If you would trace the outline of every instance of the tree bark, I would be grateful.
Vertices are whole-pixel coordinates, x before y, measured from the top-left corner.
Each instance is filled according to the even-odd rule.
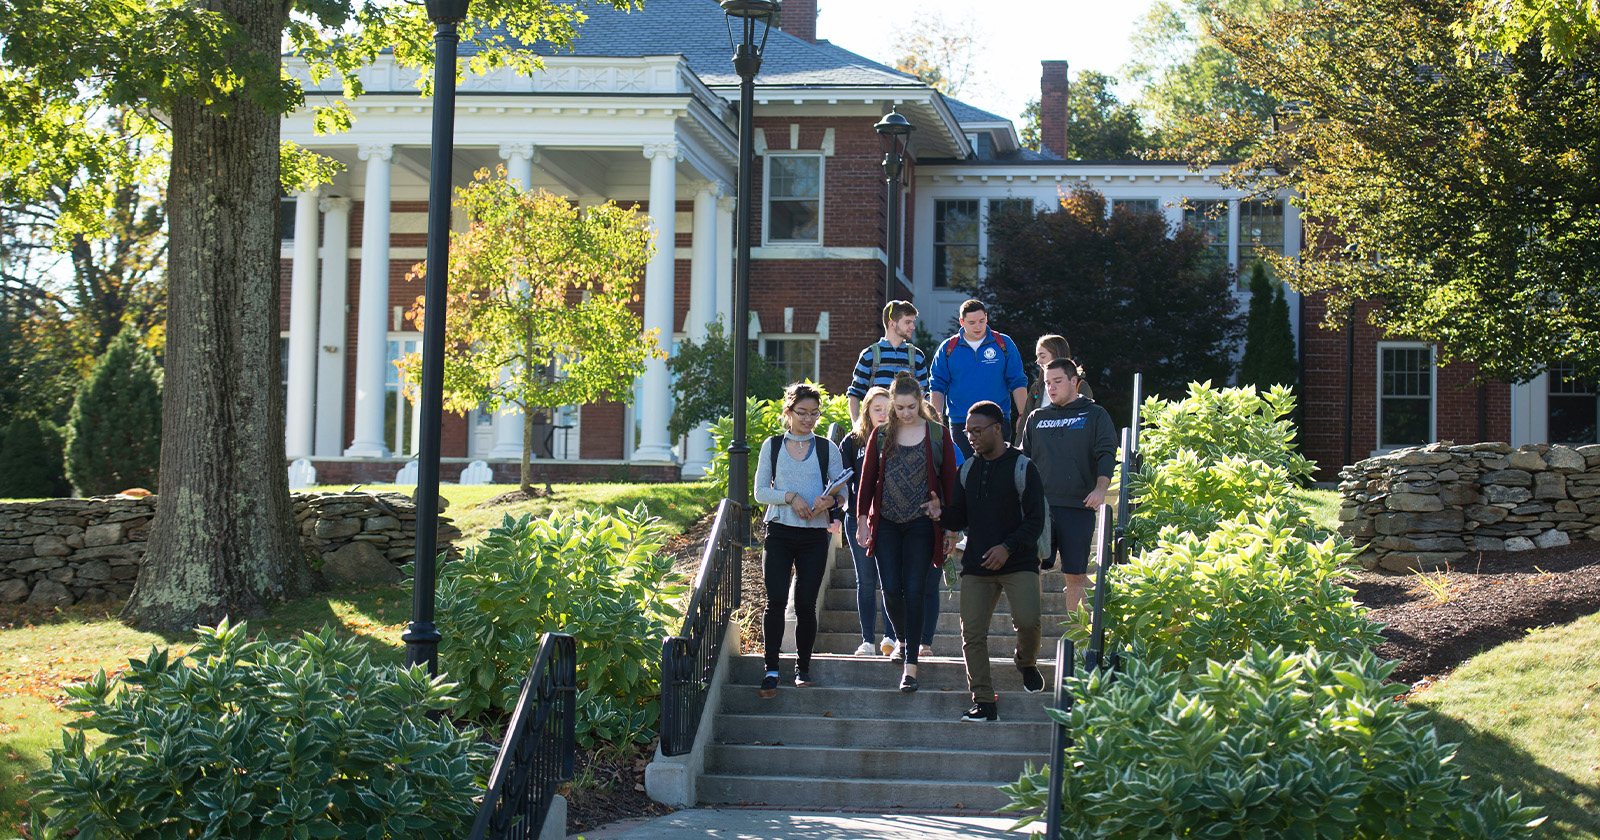
[[[144,630],[179,631],[223,619],[261,615],[270,602],[304,596],[315,587],[294,527],[285,466],[284,407],[279,378],[279,246],[276,228],[280,192],[279,115],[257,105],[242,93],[215,104],[182,98],[171,109],[172,155],[168,195],[170,213],[168,318],[159,502],[141,571],[122,617]],[[233,18],[255,52],[239,60],[277,63],[289,5],[248,0],[211,0],[207,5]]]

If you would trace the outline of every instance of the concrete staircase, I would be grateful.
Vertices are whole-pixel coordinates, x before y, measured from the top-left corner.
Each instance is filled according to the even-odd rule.
[[[964,809],[990,812],[1009,801],[995,787],[1015,781],[1028,761],[1037,767],[1046,760],[1051,734],[1044,708],[1052,685],[1055,644],[1065,612],[1060,573],[1044,575],[1044,636],[1039,659],[1048,690],[1035,696],[1025,693],[1012,659],[1015,638],[1005,598],[1000,599],[991,629],[990,646],[1000,719],[997,723],[960,721],[970,702],[960,650],[958,592],[944,591],[933,656],[919,658],[920,691],[908,695],[897,691],[901,668],[881,656],[852,656],[861,639],[855,605],[854,571],[848,550],[839,548],[821,600],[819,635],[811,669],[815,687],[794,688],[792,654],[784,654],[777,698],[760,700],[757,688],[766,670],[759,653],[733,657],[696,793],[703,804],[761,804],[780,807],[831,809]]]

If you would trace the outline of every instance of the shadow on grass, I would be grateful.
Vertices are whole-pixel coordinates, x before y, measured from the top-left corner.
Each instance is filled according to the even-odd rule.
[[[29,802],[35,794],[32,779],[34,774],[49,767],[44,749],[61,746],[57,741],[41,745],[38,749],[19,749],[8,741],[0,755],[0,829],[8,830],[7,837],[22,837],[30,812]]]
[[[1600,837],[1600,785],[1580,781],[1539,763],[1535,757],[1511,742],[1433,710],[1424,710],[1442,742],[1459,743],[1455,763],[1473,789],[1486,793],[1498,787],[1521,795],[1522,804],[1536,806],[1548,817],[1539,836],[1569,840],[1593,840]]]
[[[331,626],[342,636],[352,638],[370,655],[375,663],[400,664],[404,659],[404,650],[400,642],[400,630],[388,626],[407,621],[410,615],[409,591],[398,585],[376,585],[372,586],[342,586],[316,596],[278,605],[269,616],[250,620],[249,625],[253,634],[263,634],[272,641],[287,641],[305,633],[317,633],[325,626]],[[352,616],[341,613],[332,606],[336,602],[348,603],[358,615],[356,626],[349,623]],[[373,618],[371,622],[363,621],[367,617]]]
[[[120,622],[119,616],[124,605],[123,600],[95,604],[78,604],[70,606],[46,606],[22,604],[0,605],[0,631],[45,627],[69,624],[97,624],[107,622]],[[174,633],[151,632],[170,644],[191,643],[196,639],[192,632]]]

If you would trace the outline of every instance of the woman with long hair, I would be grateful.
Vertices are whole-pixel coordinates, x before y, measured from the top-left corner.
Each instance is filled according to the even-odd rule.
[[[816,605],[823,579],[830,538],[828,510],[838,504],[844,489],[829,490],[843,473],[843,458],[834,443],[813,433],[821,414],[822,395],[814,385],[797,382],[786,389],[782,417],[787,433],[770,437],[762,444],[754,484],[755,501],[766,506],[767,535],[763,554],[763,576],[766,592],[763,632],[766,673],[759,688],[761,698],[775,697],[779,678],[779,660],[785,627],[785,616],[791,580],[795,583],[796,634],[797,650],[794,683],[797,687],[813,685],[809,671],[817,630]]]
[[[881,649],[874,641],[879,614],[884,612],[879,597],[879,578],[875,561],[857,539],[857,511],[859,503],[851,502],[843,524],[843,531],[852,554],[856,576],[857,604],[862,641],[855,651],[856,656],[872,656]],[[861,399],[861,409],[851,431],[840,444],[844,462],[855,471],[849,482],[849,499],[859,499],[859,482],[868,443],[874,431],[889,420],[890,391],[882,386],[871,386]],[[893,631],[885,613],[883,622],[885,630],[881,652],[888,656],[892,651]]]
[[[890,388],[891,412],[887,422],[873,432],[864,458],[859,491],[857,539],[876,559],[889,620],[904,654],[904,668],[899,690],[910,693],[917,690],[918,641],[923,626],[927,577],[944,562],[943,531],[935,521],[955,488],[957,465],[953,441],[936,418],[915,378],[905,372],[896,376]]]

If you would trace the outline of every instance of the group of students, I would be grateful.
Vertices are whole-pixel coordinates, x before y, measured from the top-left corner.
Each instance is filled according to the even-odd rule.
[[[910,343],[918,312],[908,301],[892,301],[883,309],[884,337],[861,352],[847,396],[854,425],[840,446],[815,433],[823,397],[805,382],[789,385],[784,398],[785,433],[762,444],[755,481],[755,500],[766,507],[764,649],[766,669],[760,696],[775,697],[790,582],[794,582],[797,644],[794,685],[812,686],[811,660],[817,629],[816,611],[834,519],[840,519],[855,562],[862,641],[855,655],[884,655],[902,666],[898,690],[916,692],[918,657],[931,655],[943,566],[964,532],[960,595],[962,645],[972,703],[962,720],[998,720],[988,652],[988,627],[1001,593],[1007,597],[1017,638],[1014,660],[1029,694],[1044,688],[1036,660],[1042,637],[1040,572],[1061,558],[1069,610],[1082,599],[1097,508],[1104,504],[1115,464],[1116,432],[1109,414],[1091,399],[1065,337],[1050,334],[1036,344],[1039,378],[1031,383],[1011,338],[989,329],[983,303],[970,299],[960,307],[960,330],[927,355]],[[880,585],[887,632],[875,646]]]

